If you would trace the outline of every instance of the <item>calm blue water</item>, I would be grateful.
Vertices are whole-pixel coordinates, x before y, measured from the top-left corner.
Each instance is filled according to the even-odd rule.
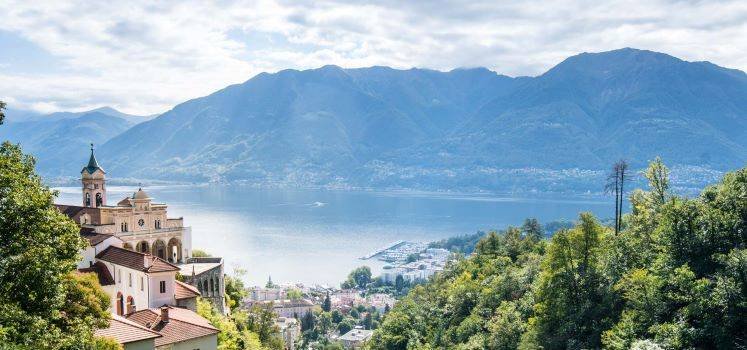
[[[361,261],[357,258],[396,240],[427,241],[484,230],[504,228],[509,225],[518,225],[527,217],[536,217],[543,222],[564,218],[575,219],[580,211],[590,211],[602,217],[611,217],[614,205],[611,198],[585,199],[563,199],[557,198],[531,199],[390,192],[366,192],[307,190],[279,190],[224,185],[178,186],[144,188],[156,202],[168,203],[170,217],[184,216],[185,224],[192,227],[194,247],[225,257],[227,271],[240,266],[248,271],[247,283],[263,285],[270,275],[275,282],[291,282],[339,284],[353,267],[368,265],[377,271],[382,266],[374,260]],[[57,203],[80,204],[80,187],[62,187]],[[111,205],[134,191],[135,187],[109,187],[108,200]]]

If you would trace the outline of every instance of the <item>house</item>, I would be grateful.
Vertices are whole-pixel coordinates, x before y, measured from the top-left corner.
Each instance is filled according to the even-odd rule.
[[[358,349],[362,348],[365,343],[370,339],[373,333],[373,330],[364,330],[359,326],[344,334],[337,339],[342,342],[344,347],[347,349]]]
[[[191,310],[168,306],[137,311],[126,316],[127,320],[140,325],[149,330],[156,332],[161,336],[154,339],[155,350],[192,350],[196,349],[205,350],[216,350],[219,330],[211,325],[208,321]]]

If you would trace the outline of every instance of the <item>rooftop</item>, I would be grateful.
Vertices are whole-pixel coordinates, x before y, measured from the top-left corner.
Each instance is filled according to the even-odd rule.
[[[169,263],[164,260],[149,254],[137,252],[114,246],[110,246],[98,254],[95,258],[108,262],[140,271],[151,273],[173,271],[178,271],[179,267]]]
[[[180,273],[185,276],[190,276],[194,273],[195,275],[199,275],[214,268],[221,266],[222,262],[220,263],[188,263],[179,265]]]
[[[356,341],[364,341],[371,337],[373,330],[353,329],[338,338],[339,340]]]
[[[99,337],[107,337],[115,339],[119,344],[124,344],[161,337],[162,336],[158,333],[118,315],[112,315],[108,328],[96,330],[94,334]]]
[[[184,283],[180,281],[176,280],[175,283],[175,299],[179,300],[183,299],[187,299],[197,297],[202,295],[197,288],[191,285]]]
[[[168,306],[169,321],[164,323],[161,319],[161,313],[160,309],[145,309],[126,315],[127,319],[159,333],[163,336],[156,339],[155,342],[156,347],[182,342],[188,340],[208,336],[220,332],[205,319],[190,310],[186,309]]]

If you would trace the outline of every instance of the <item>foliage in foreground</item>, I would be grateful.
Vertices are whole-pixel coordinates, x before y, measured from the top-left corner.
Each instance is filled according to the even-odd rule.
[[[34,170],[34,159],[23,154],[19,146],[4,142],[0,148],[0,343],[3,348],[26,349],[64,349],[95,348],[103,345],[106,341],[94,339],[93,330],[108,326],[109,310],[109,300],[93,275],[80,275],[75,272],[79,252],[87,243],[80,238],[78,226],[53,206],[54,192],[42,184],[41,180]]]
[[[726,175],[720,183],[707,188],[695,199],[680,198],[670,193],[666,168],[656,159],[644,174],[649,181],[649,191],[635,190],[630,197],[632,212],[624,216],[620,233],[599,223],[591,214],[582,213],[575,228],[560,231],[549,240],[542,240],[519,229],[511,228],[500,234],[491,233],[478,243],[473,256],[455,262],[428,284],[414,288],[385,318],[368,346],[372,349],[578,349],[582,348],[635,349],[669,349],[692,348],[741,349],[747,346],[747,253],[747,168]]]

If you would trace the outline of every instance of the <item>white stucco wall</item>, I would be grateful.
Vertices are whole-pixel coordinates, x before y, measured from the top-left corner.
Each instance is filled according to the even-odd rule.
[[[124,344],[124,350],[153,350],[155,347],[154,343],[154,339],[150,339],[146,340],[140,341]]]
[[[204,350],[217,350],[217,335],[212,335],[203,337],[183,342],[178,343],[173,345],[170,349],[177,350],[197,350],[195,349]]]
[[[127,297],[132,296],[135,303],[135,310],[140,310],[151,307],[149,301],[148,275],[143,272],[114,264],[105,262],[111,273],[114,279],[115,283],[110,294],[112,302],[112,312],[116,313],[117,292],[122,293],[124,302],[123,313],[127,313]],[[132,275],[132,285],[129,284],[129,276]],[[142,277],[142,286],[141,284]]]
[[[112,245],[119,247],[123,246],[122,245],[122,241],[118,238],[113,236],[106,239],[95,246],[89,246],[81,252],[82,259],[78,263],[77,267],[78,269],[90,267],[95,261],[95,256],[100,252],[104,250],[108,247]]]
[[[150,297],[149,308],[155,308],[165,305],[175,305],[175,301],[174,297],[175,291],[174,292],[175,284],[175,272],[163,272],[161,273],[155,273],[149,274],[148,279]],[[160,281],[165,281],[166,288],[164,293],[160,292]]]

